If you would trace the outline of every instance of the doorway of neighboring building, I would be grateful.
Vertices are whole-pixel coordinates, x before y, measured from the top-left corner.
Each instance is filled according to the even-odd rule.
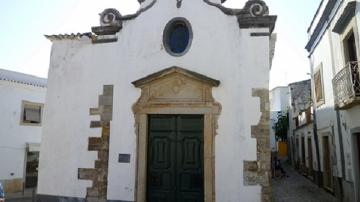
[[[312,146],[312,142],[311,138],[308,138],[307,149],[308,147],[308,176],[313,179],[313,159]]]
[[[39,152],[37,151],[29,151],[27,152],[26,153],[26,164],[25,183],[25,188],[33,188],[37,187],[38,172],[39,160]]]
[[[306,163],[305,148],[305,138],[303,135],[301,138],[301,172],[304,174],[306,174]]]
[[[353,138],[354,142],[353,146],[354,148],[354,153],[353,157],[354,161],[354,176],[356,180],[355,181],[355,192],[356,200],[359,201],[360,199],[360,133],[353,133]]]
[[[323,139],[323,173],[324,175],[323,180],[324,184],[324,188],[330,191],[333,191],[333,182],[332,173],[332,169],[331,164],[332,166],[331,159],[331,155],[330,140],[329,136],[324,136]]]
[[[300,155],[299,148],[300,150],[299,144],[299,140],[297,136],[295,139],[296,141],[295,145],[296,143],[296,156],[295,165],[296,169],[299,169],[300,165],[300,159],[299,161],[300,157]]]
[[[358,160],[357,164],[359,169],[360,169],[360,134],[357,134],[357,145],[358,155],[357,153],[358,157]]]
[[[203,157],[204,151],[204,120],[202,115],[150,115],[148,129],[148,142],[147,183],[147,202],[169,201],[174,202],[181,202],[185,201],[200,202],[204,202],[204,161]]]

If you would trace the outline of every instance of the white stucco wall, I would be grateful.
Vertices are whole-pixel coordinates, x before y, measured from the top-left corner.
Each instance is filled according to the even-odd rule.
[[[353,132],[360,127],[360,108],[358,105],[347,110],[340,110],[340,117],[342,128],[344,149],[345,153],[345,166],[346,180],[353,181],[359,171],[356,170],[355,162],[357,161],[356,156],[354,159],[353,149],[354,151],[354,145]],[[335,74],[337,73],[345,67],[345,60],[344,49],[342,41],[345,36],[350,29],[354,29],[355,38],[356,40],[358,61],[360,57],[359,40],[359,31],[358,31],[360,16],[360,12],[355,12],[357,13],[345,31],[343,35],[333,34],[331,38],[334,48],[334,54]],[[345,3],[342,9],[347,5]],[[359,181],[359,187],[360,185],[360,178]]]
[[[321,64],[322,66],[323,94],[324,94],[324,103],[316,107],[317,124],[317,128],[319,137],[319,143],[321,143],[322,136],[326,135],[330,135],[330,139],[332,139],[334,144],[331,146],[331,150],[336,150],[336,165],[333,169],[333,175],[336,176],[341,177],[341,162],[340,155],[339,136],[337,126],[336,117],[336,113],[334,107],[334,100],[332,80],[334,76],[331,56],[331,47],[329,41],[329,33],[326,33],[321,41],[311,56],[312,66],[314,73]],[[322,145],[318,145],[320,146],[320,158],[323,159]],[[321,170],[323,170],[323,166],[321,164]],[[316,94],[313,92],[314,96]]]
[[[108,186],[108,199],[134,201],[136,140],[132,107],[139,97],[141,91],[133,86],[131,82],[150,74],[175,65],[221,81],[221,85],[213,90],[215,100],[223,106],[219,119],[215,147],[216,169],[215,176],[216,202],[260,201],[261,186],[244,186],[243,177],[243,160],[256,160],[256,140],[251,137],[251,125],[257,125],[260,119],[260,99],[252,97],[252,88],[268,88],[269,76],[269,37],[250,37],[250,32],[266,32],[268,29],[240,29],[236,17],[226,15],[217,8],[207,5],[201,0],[183,1],[181,9],[177,9],[174,1],[159,1],[150,9],[133,20],[124,22],[123,28],[118,34],[117,43],[92,44],[90,39],[53,41],[48,86],[49,91],[47,95],[40,160],[40,169],[38,193],[42,194],[85,198],[86,188],[92,183],[78,179],[78,168],[93,168],[96,152],[87,152],[88,136],[100,136],[100,129],[89,129],[90,121],[98,118],[89,116],[89,108],[97,106],[98,95],[102,93],[102,85],[107,84],[114,85],[114,97],[113,118],[111,126]],[[189,51],[183,57],[173,57],[166,52],[162,44],[164,26],[174,17],[184,17],[191,23],[193,31],[193,40]],[[131,153],[131,163],[127,164],[118,163],[118,153]]]
[[[270,91],[269,98],[270,96],[270,111],[285,111],[288,109],[289,105],[289,87],[287,86],[279,86],[281,87],[276,87]]]
[[[1,96],[0,117],[0,180],[22,179],[24,176],[24,167],[26,143],[40,143],[41,137],[41,126],[36,126],[20,125],[22,104],[22,100],[39,103],[44,103],[45,98],[46,88],[38,87],[0,80],[0,92]]]

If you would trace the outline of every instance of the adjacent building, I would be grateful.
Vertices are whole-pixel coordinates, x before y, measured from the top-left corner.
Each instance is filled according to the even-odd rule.
[[[11,71],[0,69],[0,92],[1,98],[0,115],[0,180],[3,184],[6,192],[21,192],[24,188],[35,187],[37,182],[39,154],[41,138],[42,121],[43,121],[42,115],[43,113],[46,90],[46,79]]]
[[[306,80],[302,81],[289,84],[290,94],[289,125],[289,138],[291,162],[301,173],[316,181],[317,162],[315,157],[316,153],[315,151],[316,147],[313,131],[313,113],[311,93],[311,80]]]
[[[312,75],[314,108],[316,116],[316,130],[319,141],[320,169],[322,173],[322,183],[323,187],[333,193],[344,201],[360,201],[360,177],[359,173],[360,161],[360,108],[359,104],[360,92],[359,62],[360,54],[359,43],[360,9],[358,1],[344,0],[323,0],[320,5],[308,30],[309,38],[306,48],[309,53]]]
[[[139,0],[141,9],[135,14],[123,16],[115,9],[106,9],[101,15],[100,26],[93,27],[91,33],[46,36],[53,43],[52,48],[40,159],[38,201],[135,201],[139,202],[166,201],[201,201],[210,202],[271,201],[270,179],[271,175],[269,125],[269,73],[276,40],[272,34],[277,16],[269,15],[268,7],[262,0],[249,0],[242,9],[232,9],[222,6],[223,0],[193,0],[189,1],[175,0],[160,1],[152,0]]]
[[[275,132],[274,127],[278,120],[279,116],[285,116],[288,114],[289,106],[289,87],[287,86],[279,86],[272,89],[269,94],[270,106],[270,138],[271,148],[273,152],[278,151],[277,139],[275,135]]]

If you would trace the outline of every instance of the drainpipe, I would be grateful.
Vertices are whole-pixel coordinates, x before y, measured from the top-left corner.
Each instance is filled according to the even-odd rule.
[[[313,75],[313,66],[311,58],[311,56],[309,56],[311,77],[311,85],[310,90],[311,94],[311,98],[313,109],[313,132],[315,145],[317,164],[318,169],[317,172],[318,186],[321,187],[322,187],[322,182],[321,165],[320,156],[319,143],[317,131],[317,125],[316,110],[317,108],[315,100],[316,100],[315,95],[315,85]]]

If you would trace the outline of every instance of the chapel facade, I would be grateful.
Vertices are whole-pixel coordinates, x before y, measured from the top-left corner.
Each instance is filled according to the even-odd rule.
[[[106,9],[101,13],[100,26],[92,27],[92,32],[79,34],[45,36],[53,42],[49,73],[39,170],[38,201],[119,201],[156,202],[160,201],[175,202],[271,201],[270,173],[269,104],[269,75],[276,37],[273,33],[276,17],[269,14],[268,6],[262,0],[249,0],[242,9],[232,9],[222,6],[223,0],[139,0],[140,8],[136,14],[123,16],[115,9]]]

